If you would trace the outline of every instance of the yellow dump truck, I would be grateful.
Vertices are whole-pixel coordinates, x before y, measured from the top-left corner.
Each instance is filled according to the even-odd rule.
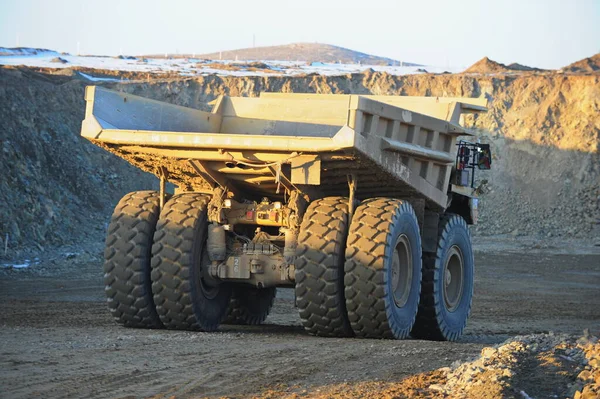
[[[300,319],[309,333],[321,336],[350,336],[399,339],[413,337],[454,341],[462,334],[469,316],[473,291],[474,262],[468,225],[477,222],[477,201],[473,187],[475,169],[490,168],[490,147],[457,139],[471,134],[459,125],[460,114],[485,111],[485,99],[390,96],[263,93],[257,98],[219,96],[214,102],[211,113],[92,86],[86,89],[86,114],[81,134],[90,141],[160,179],[160,190],[129,193],[116,206],[107,232],[104,270],[108,305],[117,322],[129,327],[182,329],[213,331],[222,323],[259,324],[265,320],[273,304],[277,287],[294,287]],[[175,185],[174,195],[166,189],[168,182]]]

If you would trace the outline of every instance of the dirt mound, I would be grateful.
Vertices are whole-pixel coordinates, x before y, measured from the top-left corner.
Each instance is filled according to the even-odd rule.
[[[378,72],[330,77],[318,75],[253,77],[209,76],[181,79],[145,80],[136,82],[100,82],[106,87],[198,109],[210,110],[208,103],[221,94],[236,96],[257,96],[261,91],[483,97],[489,100],[489,113],[464,116],[465,126],[475,129],[481,142],[491,143],[494,154],[493,170],[478,173],[478,182],[487,179],[480,202],[480,224],[474,228],[477,234],[500,234],[550,236],[598,237],[600,233],[600,112],[600,75],[529,74],[489,76],[481,75],[424,75],[394,76]],[[9,233],[11,244],[28,247],[75,240],[90,231],[90,226],[101,229],[121,195],[136,188],[149,188],[154,180],[79,137],[80,123],[84,114],[83,87],[87,83],[76,76],[57,76],[39,73],[23,68],[19,70],[4,68],[0,70],[0,136],[3,155],[0,160],[4,173],[0,175],[0,200],[9,206],[0,208],[0,241]],[[97,219],[90,221],[90,213]]]
[[[508,69],[516,71],[525,71],[540,72],[547,71],[539,68],[531,67],[517,63],[512,63],[507,66]]]
[[[358,63],[374,65],[400,65],[400,61],[384,57],[376,56],[333,45],[317,43],[294,43],[286,45],[249,48],[210,53],[198,55],[197,58],[201,58],[215,60],[219,59],[228,60],[246,60],[289,61],[320,62],[333,63],[337,62],[346,63]],[[408,66],[420,66],[417,64],[404,62],[403,65]],[[190,55],[182,55],[178,57],[190,57]]]
[[[590,57],[588,57],[573,63],[563,68],[562,70],[568,72],[585,72],[589,73],[596,72],[600,71],[600,52]]]
[[[547,71],[539,68],[531,67],[517,63],[512,63],[508,65],[503,64],[492,60],[487,57],[484,57],[463,72],[464,73],[493,74],[516,72],[542,72]]]
[[[125,162],[116,158],[91,144],[79,136],[85,105],[83,99],[85,83],[68,76],[45,75],[32,72],[24,73],[16,69],[1,68],[0,73],[0,164],[3,172],[0,178],[0,212],[1,258],[8,238],[8,256],[15,256],[15,248],[24,247],[40,249],[48,245],[60,245],[94,239],[102,239],[107,216],[123,193],[137,189],[152,187],[155,178],[131,167]]]
[[[568,335],[556,335],[552,333],[515,337],[500,345],[483,348],[479,357],[471,361],[457,362],[452,366],[414,375],[397,382],[363,382],[321,386],[317,388],[301,390],[291,389],[286,391],[270,390],[254,397],[262,399],[280,398],[341,399],[360,397],[365,398],[395,398],[399,397],[422,398],[528,398],[536,397],[551,398],[573,397],[595,399],[600,393],[600,344],[597,338],[592,336],[585,336],[578,339]]]
[[[462,73],[479,73],[483,74],[494,73],[498,73],[509,72],[511,69],[505,65],[492,60],[487,57],[484,57],[468,68]]]

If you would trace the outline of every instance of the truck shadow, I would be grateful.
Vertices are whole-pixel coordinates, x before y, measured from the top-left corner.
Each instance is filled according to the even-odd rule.
[[[521,393],[523,392],[527,394],[534,393],[536,397],[552,398],[553,397],[570,397],[569,392],[569,385],[575,381],[577,375],[580,370],[579,363],[566,355],[564,350],[553,348],[549,348],[534,355],[517,355],[518,359],[517,363],[513,366],[513,375],[507,381],[504,391],[505,397],[517,396],[527,397]]]
[[[305,336],[309,336],[302,326],[294,325],[266,324],[256,326],[236,325],[221,325],[218,331],[223,332],[236,333],[252,335],[263,335],[267,336],[270,334],[277,334]]]

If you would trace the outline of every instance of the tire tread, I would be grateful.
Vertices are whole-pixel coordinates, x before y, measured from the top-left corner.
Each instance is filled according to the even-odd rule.
[[[109,309],[117,322],[127,327],[144,328],[163,328],[162,324],[156,310],[152,295],[150,270],[152,239],[159,214],[159,194],[154,191],[136,191],[126,195],[120,200],[113,213],[109,224],[104,253],[104,277],[105,291]]]
[[[305,213],[301,224],[295,263],[296,271],[296,302],[303,325],[310,334],[327,337],[345,337],[353,335],[347,315],[343,281],[345,248],[349,224],[348,207],[348,199],[343,197],[326,197],[312,202]]]
[[[238,325],[258,325],[263,323],[269,314],[274,302],[276,295],[276,288],[272,287],[260,289],[248,286],[250,287],[234,287],[232,291],[232,295],[229,303],[227,312],[221,324]],[[256,290],[259,292],[248,292],[248,290]],[[252,303],[247,302],[252,300]]]
[[[351,326],[356,336],[366,338],[404,339],[409,335],[410,329],[394,330],[388,321],[389,307],[395,305],[392,301],[388,300],[386,290],[386,271],[384,267],[387,249],[390,245],[388,236],[400,213],[407,212],[412,214],[416,218],[413,208],[409,203],[401,200],[388,198],[373,198],[362,202],[355,212],[351,223],[346,252],[345,275],[345,292],[348,315]]]
[[[448,238],[449,232],[455,225],[459,224],[468,231],[468,227],[465,220],[461,216],[451,213],[446,213],[440,219],[438,230],[438,241],[436,253],[423,253],[423,272],[420,304],[415,325],[411,333],[414,337],[432,340],[439,340],[456,341],[462,334],[466,325],[471,309],[471,300],[469,306],[465,320],[461,329],[452,331],[447,324],[441,315],[442,297],[443,294],[435,290],[439,283],[442,272],[441,258],[443,249]]]
[[[190,282],[192,262],[191,250],[193,248],[198,220],[205,218],[206,206],[209,200],[207,196],[197,193],[184,193],[172,197],[170,201],[166,203],[161,213],[154,237],[154,244],[152,248],[152,289],[157,312],[164,326],[171,329],[192,330],[215,330],[218,325],[203,325],[198,318],[193,308],[193,301]]]

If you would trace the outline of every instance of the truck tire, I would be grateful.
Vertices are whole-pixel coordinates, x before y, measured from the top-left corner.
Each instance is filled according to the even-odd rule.
[[[350,228],[346,252],[345,275],[345,294],[349,320],[355,335],[359,337],[402,339],[408,336],[413,326],[418,308],[421,284],[421,240],[418,222],[412,206],[407,202],[397,199],[375,198],[364,201],[355,211]]]
[[[474,281],[474,261],[470,233],[466,222],[461,216],[453,214],[447,214],[440,220],[437,249],[436,253],[424,253],[423,262],[423,275],[420,304],[416,322],[411,334],[416,338],[456,341],[462,334],[470,314]]]
[[[295,284],[296,302],[304,328],[311,334],[330,337],[341,337],[353,335],[348,318],[344,293],[344,272],[345,250],[349,222],[348,207],[348,199],[341,197],[329,197],[312,202],[304,214],[299,234],[295,265]]]
[[[146,328],[161,328],[162,324],[155,309],[151,288],[151,250],[155,228],[159,215],[159,193],[152,191],[140,191],[127,194],[119,202],[112,215],[105,244],[104,259],[104,275],[105,291],[110,311],[117,322],[127,327]]]
[[[231,294],[231,287],[226,284],[211,285],[204,276],[207,270],[204,266],[209,263],[205,246],[207,235],[207,217],[206,206],[209,198],[199,193],[185,193],[173,196],[165,205],[161,213],[154,236],[154,244],[152,248],[152,289],[157,312],[164,326],[173,329],[213,331],[217,329],[227,310]]]
[[[232,288],[232,294],[228,309],[222,324],[247,325],[258,325],[263,323],[269,314],[274,302],[276,295],[276,287],[258,288],[247,285],[237,285]]]

